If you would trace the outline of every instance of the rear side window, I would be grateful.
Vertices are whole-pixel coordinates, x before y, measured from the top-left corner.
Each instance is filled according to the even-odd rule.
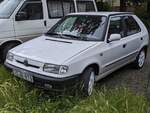
[[[48,8],[49,18],[60,18],[68,14],[68,13],[72,13],[75,12],[75,9],[73,0],[47,0],[47,4]]]
[[[77,6],[78,12],[90,12],[95,11],[95,9],[93,1],[77,0]]]
[[[129,36],[137,33],[141,31],[141,30],[138,24],[132,16],[127,16],[125,17],[124,18],[124,22],[126,27],[125,32],[126,30],[126,36]]]

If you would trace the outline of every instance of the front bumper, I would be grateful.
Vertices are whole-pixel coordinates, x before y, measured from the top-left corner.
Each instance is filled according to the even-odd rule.
[[[70,77],[60,78],[56,78],[43,75],[29,71],[28,72],[29,74],[33,76],[33,80],[34,80],[33,84],[38,87],[48,90],[60,91],[64,91],[70,89],[74,88],[72,87],[77,87],[80,83],[81,79],[80,74],[71,76]],[[28,71],[21,68],[17,67],[5,62],[5,66],[10,69],[13,70],[17,70]]]

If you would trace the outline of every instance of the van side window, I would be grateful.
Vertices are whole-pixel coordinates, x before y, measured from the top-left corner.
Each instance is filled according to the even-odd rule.
[[[135,20],[132,16],[128,16],[124,17],[124,20],[126,28],[125,31],[126,29],[126,36],[129,36],[137,33],[141,31],[140,27],[139,26]]]
[[[30,1],[25,2],[20,10],[17,15],[19,14],[23,14],[23,19],[21,20],[34,20],[43,19],[43,13],[42,2],[40,0],[36,1],[34,1],[30,0]]]
[[[77,0],[77,6],[78,12],[90,12],[95,11],[95,7],[93,1],[85,1]]]
[[[66,14],[75,12],[75,9],[73,0],[47,0],[47,4],[48,8],[49,18],[59,18],[65,16]]]
[[[122,17],[112,17],[110,20],[110,22],[108,34],[108,38],[109,38],[111,34],[119,34],[123,37],[124,37],[124,33],[122,21]]]

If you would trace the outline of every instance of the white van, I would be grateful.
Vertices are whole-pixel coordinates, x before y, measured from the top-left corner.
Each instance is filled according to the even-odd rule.
[[[44,33],[45,33],[62,17],[69,13],[80,12],[96,12],[97,10],[95,0],[4,0],[4,1],[0,3],[0,52],[0,56],[2,61],[4,61],[6,57],[7,52],[12,48],[18,45],[35,37],[37,37]]]

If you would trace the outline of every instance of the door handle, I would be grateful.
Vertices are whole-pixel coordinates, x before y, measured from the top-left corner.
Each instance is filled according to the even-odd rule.
[[[44,26],[47,26],[47,22],[48,21],[44,20]]]
[[[123,48],[126,48],[127,44],[123,44]]]

